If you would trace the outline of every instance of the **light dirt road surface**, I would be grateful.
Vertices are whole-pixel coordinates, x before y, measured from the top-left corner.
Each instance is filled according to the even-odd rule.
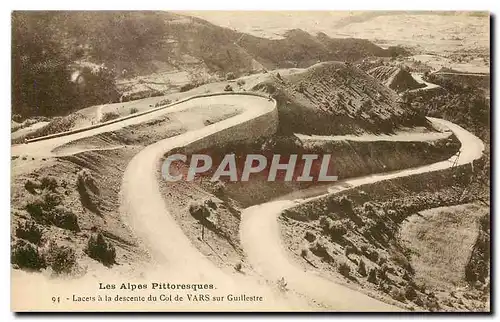
[[[266,301],[262,303],[240,302],[238,308],[240,310],[255,308],[273,310],[290,310],[307,309],[308,304],[297,298],[288,297],[286,301],[269,288],[241,275],[229,274],[216,267],[212,262],[199,252],[189,240],[168,210],[159,188],[158,175],[158,170],[161,166],[160,161],[165,153],[176,147],[182,147],[225,129],[233,127],[267,113],[275,109],[275,103],[264,98],[252,96],[234,95],[206,98],[196,103],[208,106],[215,104],[235,104],[244,109],[243,113],[236,116],[197,130],[192,131],[160,141],[145,148],[132,159],[124,174],[121,190],[121,212],[124,216],[124,220],[150,253],[153,260],[161,267],[168,267],[169,271],[181,272],[186,280],[198,280],[212,283],[225,292],[259,294],[265,297]]]
[[[283,244],[278,219],[282,211],[300,203],[304,203],[316,198],[323,198],[325,194],[307,199],[291,199],[299,197],[300,193],[290,194],[288,201],[284,198],[248,208],[242,212],[242,219],[240,227],[240,239],[251,264],[257,271],[267,278],[274,279],[284,277],[290,288],[329,306],[336,310],[357,311],[363,310],[372,311],[381,311],[394,310],[395,308],[363,294],[319,276],[313,272],[305,270],[291,259],[286,248]],[[435,171],[451,167],[454,163],[458,165],[470,163],[482,156],[484,145],[481,140],[461,127],[445,120],[433,118],[427,118],[440,127],[444,126],[448,128],[455,134],[462,145],[459,154],[444,161],[420,167],[387,173],[375,174],[342,181],[335,184],[328,189],[328,193],[336,193],[343,190],[374,182],[421,173]],[[303,191],[305,196],[310,195],[309,191]],[[311,188],[322,191],[315,187]]]
[[[19,144],[11,146],[11,156],[18,156],[25,155],[32,156],[55,156],[54,149],[66,143],[103,133],[115,131],[125,127],[146,122],[167,114],[202,106],[208,102],[215,104],[219,101],[221,97],[233,95],[220,95],[222,96],[202,97],[196,98],[168,107],[146,114],[130,118],[114,123],[76,133],[39,141],[28,143],[30,144]],[[238,97],[232,100],[232,104],[237,104],[240,97],[247,97],[242,95],[234,95]]]
[[[426,84],[426,87],[414,89],[410,91],[417,91],[428,90],[437,88],[441,87],[439,85],[425,81],[423,78],[423,73],[411,73],[412,77],[419,83],[422,83]]]
[[[351,135],[340,135],[332,136],[316,135],[296,134],[294,135],[303,141],[359,141],[366,142],[383,141],[406,142],[412,142],[433,141],[441,139],[445,139],[451,136],[452,132],[450,131],[446,131],[444,132],[429,132],[417,133],[419,132],[411,133],[397,133],[393,135],[389,135],[383,134],[379,135],[373,134],[359,135],[361,136]]]

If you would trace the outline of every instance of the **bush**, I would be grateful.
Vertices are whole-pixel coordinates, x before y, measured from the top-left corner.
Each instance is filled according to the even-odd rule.
[[[12,264],[17,264],[20,268],[24,268],[38,270],[46,267],[46,263],[43,257],[39,252],[37,247],[30,243],[22,239],[18,239],[15,243],[11,248],[11,260]]]
[[[58,274],[65,273],[71,273],[76,266],[76,255],[75,250],[66,245],[60,246],[51,242],[48,249],[46,257],[47,264],[52,268],[53,272]]]
[[[240,86],[246,85],[244,84],[246,83],[245,80],[241,79],[237,81],[237,85]]]
[[[237,272],[241,272],[242,268],[242,264],[243,263],[240,262],[236,263],[234,267]]]
[[[133,114],[138,113],[139,110],[136,108],[131,108],[130,110],[130,114]]]
[[[40,185],[30,180],[27,180],[24,186],[26,190],[32,194],[36,193],[36,191],[35,189],[39,188]]]
[[[101,214],[100,213],[98,205],[98,201],[94,199],[94,195],[99,192],[99,190],[95,183],[95,180],[88,169],[83,169],[78,172],[77,177],[77,189],[79,193],[81,202],[84,207],[97,214]]]
[[[347,233],[347,229],[342,221],[333,221],[329,231],[330,235],[333,239],[338,240],[342,238],[342,236],[346,234]]]
[[[304,237],[307,241],[312,242],[315,240],[316,240],[316,236],[313,232],[309,231],[306,231],[305,235]]]
[[[357,272],[362,276],[364,277],[367,276],[366,266],[364,261],[361,258],[358,265],[358,267]]]
[[[324,240],[320,239],[317,239],[310,247],[310,251],[315,255],[329,262],[333,260],[332,256],[328,253],[328,250],[326,245],[325,244]]]
[[[363,205],[363,212],[366,217],[376,217],[377,213],[376,212],[375,206],[370,202],[365,202]]]
[[[369,272],[368,278],[368,282],[375,284],[377,283],[377,270],[374,268],[372,268]]]
[[[21,223],[17,226],[16,231],[15,233],[18,238],[24,239],[34,244],[38,244],[40,242],[42,235],[42,231],[35,222],[31,220],[28,220]]]
[[[226,74],[226,80],[234,80],[236,77],[234,73],[232,72],[230,72]]]
[[[377,263],[379,259],[379,254],[377,250],[370,246],[364,254],[367,258],[371,260],[372,262]]]
[[[106,122],[115,119],[119,118],[120,115],[118,113],[114,112],[107,112],[102,115],[100,122]]]
[[[217,209],[217,205],[212,199],[208,199],[205,201],[205,205],[214,210]]]
[[[44,210],[49,210],[53,209],[57,206],[61,204],[62,200],[61,195],[60,197],[57,193],[49,192],[44,194],[44,207],[43,205]]]
[[[417,296],[418,295],[414,287],[410,285],[408,285],[405,290],[405,295],[406,299],[410,300],[410,301],[414,300]]]
[[[88,256],[102,263],[107,266],[109,266],[115,263],[116,255],[116,251],[114,246],[109,242],[105,238],[102,233],[93,233],[89,238],[87,245],[87,252]]]
[[[192,216],[196,219],[201,221],[202,220],[206,220],[211,214],[211,212],[209,208],[205,203],[199,202],[192,202],[189,206],[189,211]]]
[[[349,245],[345,247],[345,256],[347,257],[351,254],[357,254],[358,252],[358,251],[356,247],[352,245]]]
[[[396,288],[393,288],[391,292],[390,291],[390,296],[394,299],[401,302],[405,302],[405,297],[404,293],[400,290]]]
[[[45,204],[44,200],[40,197],[37,196],[28,201],[26,205],[25,206],[25,210],[36,220],[43,220],[44,210]]]
[[[14,122],[21,123],[23,122],[23,117],[19,114],[12,114],[12,119]]]
[[[233,89],[229,84],[225,86],[224,91],[228,92],[231,91],[232,93]]]
[[[187,84],[186,84],[180,87],[180,92],[185,92],[190,90],[198,86],[200,86],[194,83],[189,83]]]
[[[77,215],[72,212],[73,211],[68,210],[63,207],[56,207],[51,213],[51,220],[54,225],[61,228],[77,232],[80,231]]]
[[[347,213],[353,213],[353,204],[351,199],[350,199],[346,196],[342,196],[340,199],[339,203],[342,210]]]
[[[50,191],[55,192],[57,187],[58,187],[57,181],[55,178],[48,176],[44,177],[42,177],[40,181],[40,188],[42,189],[46,189]]]
[[[338,265],[337,269],[340,274],[346,277],[350,277],[351,269],[349,265],[347,263],[343,262]]]
[[[172,101],[169,99],[163,99],[161,100],[155,104],[155,107],[159,107],[161,106],[170,104]]]

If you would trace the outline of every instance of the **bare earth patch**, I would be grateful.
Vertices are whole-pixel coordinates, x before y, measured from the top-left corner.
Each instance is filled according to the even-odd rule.
[[[423,211],[410,217],[402,225],[400,233],[401,239],[407,248],[411,250],[411,264],[415,271],[415,279],[435,289],[450,289],[465,285],[465,268],[478,234],[478,219],[489,211],[487,207],[475,204],[464,204],[455,206],[435,208]]]

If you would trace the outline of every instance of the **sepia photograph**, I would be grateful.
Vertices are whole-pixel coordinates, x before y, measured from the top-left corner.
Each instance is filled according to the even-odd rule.
[[[485,11],[65,11],[15,10],[10,13],[10,125],[10,291],[12,312],[316,312],[491,313],[490,106],[490,30],[493,18]]]

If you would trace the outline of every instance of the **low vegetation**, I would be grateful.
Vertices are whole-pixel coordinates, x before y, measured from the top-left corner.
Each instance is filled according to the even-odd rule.
[[[107,266],[111,266],[111,265],[115,264],[116,256],[116,251],[114,245],[107,240],[101,232],[94,232],[89,238],[87,244],[86,252],[88,256],[102,263]]]
[[[100,122],[105,122],[119,118],[121,116],[118,113],[114,112],[107,112],[103,114],[100,120]]]

